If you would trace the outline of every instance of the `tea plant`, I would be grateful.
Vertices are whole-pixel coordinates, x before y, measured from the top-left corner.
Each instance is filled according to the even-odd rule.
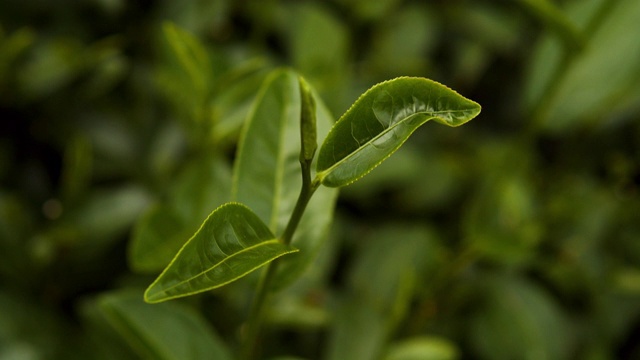
[[[640,2],[636,0],[413,1],[409,0],[207,1],[119,1],[33,2],[0,0],[0,359],[212,359],[229,360],[244,356],[273,360],[538,359],[640,359],[640,220],[640,120],[640,43],[637,34]],[[431,77],[482,104],[484,119],[456,129],[435,125],[413,133],[399,151],[360,181],[342,188],[322,185],[319,150],[335,122],[330,114],[340,115],[371,85],[403,75]],[[224,286],[169,301],[146,304],[143,293],[218,207],[217,218],[232,211],[243,224],[256,217],[270,232],[233,258],[270,248],[278,258],[235,264],[228,259],[217,266]],[[288,245],[282,242],[303,186],[300,161],[300,114],[302,107],[298,72],[313,86],[318,148],[311,161],[309,184],[319,179]],[[208,223],[197,236],[212,239],[218,227]]]
[[[161,274],[147,289],[144,296],[147,302],[155,303],[199,293],[226,285],[245,276],[259,268],[267,266],[258,285],[253,304],[243,336],[245,355],[248,359],[258,340],[263,308],[270,289],[282,287],[297,277],[312,257],[308,253],[296,258],[296,252],[311,252],[322,235],[308,236],[315,226],[327,227],[335,194],[331,189],[348,185],[360,179],[397,150],[418,127],[431,120],[452,127],[462,125],[479,114],[481,106],[439,83],[423,78],[403,77],[378,84],[363,94],[327,133],[330,120],[324,107],[307,82],[290,70],[276,70],[265,82],[246,124],[236,160],[233,190],[235,202],[226,203],[211,213],[198,230],[182,247]],[[307,215],[306,211],[314,194],[322,186],[328,188]],[[297,161],[301,172],[301,182],[293,181]],[[300,191],[295,203],[290,195],[297,185]],[[316,157],[318,134],[322,142]],[[303,236],[295,237],[301,224]],[[317,224],[316,216],[321,218],[321,224]]]

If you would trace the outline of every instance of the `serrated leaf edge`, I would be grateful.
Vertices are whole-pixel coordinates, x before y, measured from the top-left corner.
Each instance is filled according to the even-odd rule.
[[[372,166],[360,176],[355,178],[352,180],[343,184],[334,185],[332,184],[326,184],[324,181],[336,167],[340,166],[341,164],[357,154],[359,150],[352,152],[327,169],[317,172],[316,177],[323,185],[330,187],[341,187],[349,185],[355,182],[368,174],[393,154],[407,141],[408,137],[402,141],[386,156]],[[387,134],[388,131],[394,128],[401,123],[412,117],[421,115],[425,115],[428,113],[416,113],[393,125],[370,140],[363,146],[358,149],[360,149],[370,145],[371,142],[382,136]],[[415,127],[412,133],[425,123],[438,117],[432,116],[426,116],[425,120]]]
[[[150,290],[160,281],[163,276],[174,263],[187,245],[197,236],[210,218],[221,209],[228,206],[240,206],[250,211],[248,207],[241,203],[235,202],[229,202],[220,206],[213,211],[201,225],[191,238],[185,243],[167,266],[151,285],[145,290],[144,297],[145,302],[150,303],[157,303],[173,299],[192,295],[221,287],[234,281],[261,267],[277,258],[290,253],[298,252],[299,250],[291,247],[289,250],[267,261],[263,262],[243,273],[225,282],[209,287],[177,295],[168,296],[157,299],[151,299]],[[211,268],[177,284],[163,290],[166,294],[166,291],[200,276],[213,269],[239,254],[243,253],[249,250],[257,248],[261,246],[277,243],[282,243],[274,235],[274,239],[265,241],[260,243],[243,249],[224,259]]]
[[[404,79],[412,79],[426,81],[434,84],[454,93],[475,106],[477,106],[477,110],[472,108],[461,110],[449,110],[425,112],[415,113],[404,119],[397,122],[367,142],[367,144],[385,134],[391,129],[411,117],[419,115],[426,115],[427,119],[415,128],[416,129],[423,125],[427,122],[434,119],[442,119],[437,116],[432,116],[436,114],[453,113],[469,111],[476,113],[466,121],[456,125],[444,122],[447,126],[454,127],[462,125],[472,119],[480,113],[481,109],[481,105],[474,101],[465,97],[453,89],[445,85],[433,80],[421,77],[401,76],[378,83],[371,87],[357,98],[349,108],[333,125],[320,147],[319,152],[324,147],[326,139],[330,137],[335,128],[352,110],[365,96],[379,87],[391,82]],[[324,179],[327,177],[326,173],[328,173],[340,163],[357,153],[359,151],[355,151],[343,158],[330,167],[321,171],[316,170],[316,178],[324,185],[330,187],[343,187],[351,184],[365,176],[396,152],[406,141],[408,137],[394,149],[385,157],[370,168],[360,176],[346,183],[338,185],[329,185],[324,183]]]

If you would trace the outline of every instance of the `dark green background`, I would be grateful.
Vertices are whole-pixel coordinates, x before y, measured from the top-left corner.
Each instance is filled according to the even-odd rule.
[[[378,82],[405,74],[437,80],[484,106],[479,117],[457,129],[429,124],[415,133],[399,152],[361,181],[341,190],[331,233],[313,273],[282,295],[273,310],[264,346],[267,356],[294,355],[312,359],[411,359],[398,355],[412,346],[406,340],[419,338],[423,359],[637,359],[640,355],[640,42],[638,0],[510,1],[429,1],[387,0],[247,1],[3,0],[0,4],[0,359],[52,359],[203,358],[187,349],[204,349],[219,337],[233,350],[251,293],[251,281],[155,308],[140,303],[142,291],[157,274],[135,273],[128,264],[127,249],[134,226],[151,207],[161,203],[187,215],[166,231],[193,232],[208,213],[226,200],[226,188],[207,189],[211,177],[228,183],[240,127],[263,77],[276,66],[290,66],[304,75],[338,118],[363,91]],[[182,66],[161,30],[166,20],[194,35],[206,52],[192,74]],[[183,325],[195,329],[203,338],[169,336],[173,342],[139,346],[146,339],[165,336]],[[215,171],[193,172],[194,163],[216,160]]]

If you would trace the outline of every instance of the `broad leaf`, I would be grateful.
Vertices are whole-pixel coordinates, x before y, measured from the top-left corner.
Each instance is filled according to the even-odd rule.
[[[266,223],[274,234],[281,234],[285,227],[293,210],[302,185],[300,170],[300,119],[301,105],[298,75],[292,71],[280,69],[275,71],[268,76],[256,99],[244,129],[234,170],[234,179],[232,200],[245,204],[250,208]],[[293,280],[304,270],[315,254],[326,234],[332,218],[337,191],[333,189],[319,188],[311,199],[291,243],[301,252],[289,259],[280,269],[278,279],[288,278],[285,282]],[[316,119],[318,140],[323,141],[333,122],[332,117],[320,99],[316,96]]]
[[[293,209],[300,190],[300,166],[299,162],[300,140],[299,122],[300,112],[299,87],[293,73],[285,70],[278,70],[268,76],[257,97],[246,124],[240,141],[237,159],[235,163],[232,193],[232,200],[245,204],[254,211],[268,226],[273,233],[278,234],[283,230]]]
[[[334,126],[324,142],[319,152],[317,165],[318,177],[324,186],[337,187],[348,185],[365,175],[398,149],[419,126],[430,120],[449,126],[460,126],[480,114],[480,105],[463,97],[454,91],[436,82],[422,78],[403,77],[378,84],[362,95]]]
[[[185,244],[162,274],[152,283],[145,293],[145,301],[152,303],[159,302],[175,298],[194,294],[219,287],[238,279],[278,257],[297,250],[281,243],[255,214],[245,206],[237,203],[228,203],[215,210],[207,219],[195,235]]]
[[[101,296],[96,303],[101,315],[106,321],[130,346],[142,358],[170,360],[197,360],[205,358],[218,359],[231,359],[231,354],[222,341],[201,315],[177,303],[167,303],[159,305],[152,305],[144,303],[137,291],[121,291]]]

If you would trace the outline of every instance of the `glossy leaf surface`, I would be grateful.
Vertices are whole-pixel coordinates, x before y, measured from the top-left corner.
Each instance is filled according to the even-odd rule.
[[[324,186],[337,187],[348,185],[365,175],[398,149],[419,126],[430,120],[449,126],[460,126],[480,114],[480,105],[460,95],[454,91],[436,82],[422,78],[403,77],[378,84],[362,95],[334,126],[324,142],[318,154],[317,175]]]
[[[254,211],[269,227],[274,234],[281,234],[286,226],[294,207],[302,185],[300,173],[300,119],[301,103],[298,76],[294,71],[280,69],[273,72],[268,76],[256,99],[244,129],[234,170],[232,200],[245,204]],[[325,236],[331,222],[337,191],[333,189],[319,188],[310,201],[291,243],[301,251],[282,265],[278,278],[286,282],[293,280],[307,267]],[[332,124],[333,120],[326,107],[310,88],[311,94],[315,96],[316,110],[317,137],[320,142],[325,138]]]
[[[170,360],[196,360],[206,358],[225,360],[230,360],[231,356],[225,345],[201,315],[177,303],[167,303],[159,305],[151,305],[143,302],[138,291],[121,291],[101,296],[97,302],[97,307],[106,321],[133,349],[141,358],[148,358]]]
[[[182,248],[164,271],[145,292],[145,301],[152,303],[159,302],[179,297],[195,294],[222,286],[237,279],[266,264],[276,258],[296,250],[279,242],[265,224],[250,210],[246,206],[235,203],[228,203],[215,210],[207,219],[198,231]]]

